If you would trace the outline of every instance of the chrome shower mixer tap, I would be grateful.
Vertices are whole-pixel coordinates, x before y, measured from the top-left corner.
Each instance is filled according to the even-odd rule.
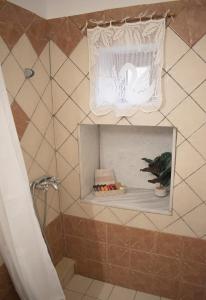
[[[43,176],[33,181],[30,185],[31,190],[37,189],[40,190],[48,191],[49,186],[51,186],[56,190],[58,190],[58,185],[60,184],[60,180],[57,177],[53,176]]]

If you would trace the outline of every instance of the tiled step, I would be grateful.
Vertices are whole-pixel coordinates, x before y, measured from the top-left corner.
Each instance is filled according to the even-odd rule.
[[[64,258],[57,264],[56,269],[57,273],[59,277],[61,284],[63,288],[66,287],[70,280],[74,274],[74,271],[75,261],[69,258]]]

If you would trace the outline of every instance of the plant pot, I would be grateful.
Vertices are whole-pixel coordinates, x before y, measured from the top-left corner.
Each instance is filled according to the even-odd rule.
[[[168,192],[167,188],[158,186],[155,188],[155,195],[159,197],[166,197],[168,194]]]

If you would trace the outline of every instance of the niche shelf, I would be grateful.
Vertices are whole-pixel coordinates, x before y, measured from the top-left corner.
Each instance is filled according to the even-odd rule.
[[[80,171],[81,202],[90,203],[101,205],[142,211],[156,213],[167,214],[171,214],[172,210],[173,183],[174,179],[175,150],[176,146],[176,129],[172,127],[133,126],[127,125],[91,125],[81,124],[79,127],[79,149]],[[143,157],[153,158],[167,151],[172,153],[172,170],[170,190],[168,196],[160,198],[154,195],[154,184],[148,183],[148,179],[154,178],[150,174],[139,171],[146,166],[145,162],[140,159]],[[95,170],[100,168],[109,168],[114,170],[117,181],[127,186],[127,190],[124,194],[112,196],[98,197],[93,194],[93,190]]]

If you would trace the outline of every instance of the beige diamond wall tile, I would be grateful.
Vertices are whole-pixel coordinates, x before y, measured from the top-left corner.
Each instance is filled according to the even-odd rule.
[[[40,101],[32,117],[32,121],[37,128],[38,128],[43,136],[48,126],[52,116],[51,115],[42,101]]]
[[[189,93],[193,91],[198,85],[200,85],[203,80],[206,79],[206,65],[204,61],[192,50],[189,50],[189,51],[169,72],[172,77]]]
[[[200,129],[195,132],[189,139],[189,140],[194,147],[203,155],[206,160],[206,145],[205,141],[206,135],[206,125],[203,125]]]
[[[127,119],[127,118],[124,117],[120,119],[117,124],[120,125],[131,125]]]
[[[78,174],[79,176],[80,174],[80,168],[79,163],[75,168],[75,169]]]
[[[70,132],[74,131],[78,123],[82,122],[81,121],[84,117],[85,116],[81,109],[70,99],[68,99],[64,105],[61,108],[56,115],[56,116]]]
[[[79,129],[79,125],[77,123],[77,127],[75,129],[72,133],[73,137],[74,137],[78,140]],[[84,119],[79,123],[83,124],[82,123]]]
[[[197,197],[197,196],[189,187],[186,183],[183,182],[176,187],[175,186],[173,197],[173,207],[177,213],[181,216],[185,214],[196,207],[203,202]]]
[[[69,163],[74,169],[78,164],[78,159],[79,161],[78,154],[78,145],[76,139],[71,135],[66,141],[60,148],[58,151],[63,156],[65,160],[69,162]]]
[[[72,171],[72,167],[71,166],[59,153],[58,151],[56,154],[57,165],[57,169],[58,177],[62,180]]]
[[[163,127],[172,127],[174,126],[170,123],[172,122],[168,122],[170,121],[166,118],[164,118],[158,125],[158,126]]]
[[[47,72],[47,73],[50,77],[50,56],[49,41],[41,53],[41,55],[39,57],[41,61],[42,64]]]
[[[116,117],[114,113],[112,112],[102,116],[99,116],[95,115],[92,111],[88,116],[94,123],[99,124],[117,124],[117,123],[120,119],[120,117]]]
[[[80,187],[79,176],[75,170],[73,170],[64,180],[62,183],[63,186],[75,200],[79,199],[80,195]]]
[[[66,93],[63,90],[55,81],[56,80],[52,80],[52,89],[53,105],[53,113],[55,114],[60,107],[61,107],[68,97]]]
[[[48,211],[47,215],[46,224],[47,225],[56,219],[59,215],[59,211],[56,207],[56,209],[52,208],[54,207],[48,206]]]
[[[203,201],[206,201],[206,181],[205,183],[206,177],[206,167],[205,165],[201,168],[187,179],[186,181],[191,187],[199,196]]]
[[[194,100],[206,111],[206,103],[205,99],[206,91],[206,81],[203,81],[205,82],[201,84],[191,95]]]
[[[58,70],[66,60],[67,58],[66,56],[56,44],[52,41],[50,41],[50,54],[51,60],[50,58],[51,64],[51,75],[54,76]]]
[[[99,221],[115,224],[121,224],[121,223],[117,218],[111,211],[109,208],[105,208],[105,209],[96,215],[94,219],[98,221]]]
[[[177,131],[177,138],[176,145],[178,146],[185,141],[185,139],[179,131]]]
[[[90,85],[89,81],[86,76],[85,78],[80,84],[78,87],[71,96],[71,97],[79,107],[84,110],[84,111],[87,115],[90,111],[90,107],[89,103],[90,95],[89,96],[90,90]]]
[[[57,205],[53,203],[53,196],[55,199],[55,194],[58,194],[58,192],[52,188],[52,189],[49,188],[47,192],[48,200],[48,204],[47,202],[48,206],[49,206],[56,210]]]
[[[55,211],[53,208],[49,207],[48,206],[48,211],[46,225],[47,225],[53,221],[59,216],[59,212]]]
[[[31,84],[30,81],[26,80],[15,98],[17,102],[23,110],[28,116],[30,119],[34,112],[40,100],[40,98],[39,96]]]
[[[86,37],[84,36],[81,40],[77,46],[72,52],[70,56],[70,59],[78,66],[80,70],[86,74],[89,72],[89,59],[88,46],[88,42]]]
[[[110,209],[116,217],[120,220],[121,224],[126,224],[135,217],[138,213],[137,211],[133,210],[124,209],[118,208],[113,208],[111,207]]]
[[[84,203],[84,201],[79,201],[79,204],[80,206],[86,213],[90,218],[94,219],[97,214],[98,214],[106,208],[102,205],[96,205],[88,203]]]
[[[74,203],[75,204],[73,204],[65,211],[64,212],[65,214],[75,216],[82,218],[88,218],[88,217],[84,211],[80,206],[76,200]]]
[[[1,65],[2,63],[9,54],[10,51],[9,50],[7,46],[1,37],[0,38],[0,61]]]
[[[55,148],[55,141],[54,132],[53,117],[52,119],[51,117],[50,122],[46,130],[46,132],[45,137],[47,141],[52,147],[53,148]]]
[[[206,224],[205,220],[206,212],[206,206],[205,204],[201,204],[200,206],[196,208],[185,216],[183,218],[185,221],[197,235],[199,237],[201,237],[206,234]]]
[[[43,138],[39,132],[34,125],[30,122],[21,140],[21,145],[26,152],[28,152],[33,158],[36,154],[38,149]]]
[[[136,114],[131,117],[128,117],[129,122],[133,124],[134,125],[140,125],[145,126],[143,125],[153,126],[157,125],[163,120],[164,116],[158,111],[157,111],[150,113],[145,113],[141,111],[138,111]]]
[[[34,68],[35,75],[30,79],[32,84],[33,84],[36,89],[36,90],[40,96],[42,96],[45,89],[50,80],[48,75],[39,59],[38,59],[36,63],[35,64],[33,70]]]
[[[202,125],[206,120],[206,115],[197,104],[193,101],[191,97],[187,97],[181,104],[170,113],[167,117],[178,129],[183,135],[183,136],[188,137]]]
[[[43,224],[44,216],[44,203],[41,199],[37,198],[36,199],[36,206],[39,218],[39,221],[42,227]]]
[[[50,81],[46,88],[42,96],[42,99],[44,103],[47,107],[47,108],[52,115],[53,113],[53,109],[52,94],[51,83]]]
[[[56,160],[56,156],[54,151],[54,154],[50,163],[49,167],[47,171],[47,174],[54,176],[57,176],[57,171]]]
[[[43,169],[46,171],[48,170],[51,162],[54,155],[54,150],[52,148],[45,139],[44,139],[35,158],[36,161],[41,167]]]
[[[165,60],[164,69],[167,70],[171,68],[189,49],[189,47],[173,30],[168,27],[166,31],[165,42]]]
[[[92,124],[95,122],[91,122],[93,121],[87,117],[85,118],[81,121],[81,124]]]
[[[164,229],[164,232],[177,235],[192,237],[196,237],[195,233],[190,229],[190,228],[183,220],[179,219],[174,223],[170,225]]]
[[[2,68],[3,73],[6,85],[6,87],[13,97],[15,97],[20,88],[24,81],[24,76],[23,72],[19,66],[18,65],[12,54],[10,54],[3,63]]]
[[[61,185],[59,190],[60,204],[60,210],[61,212],[65,212],[74,202],[75,201],[67,192]]]
[[[183,179],[187,177],[198,169],[204,164],[204,160],[203,159],[193,147],[186,141],[180,145],[177,149],[176,158],[176,170],[177,172]]]
[[[136,228],[140,228],[150,230],[157,230],[157,226],[156,228],[155,225],[142,213],[139,214],[134,218],[127,223],[127,226]]]
[[[33,159],[27,152],[22,149],[22,152],[26,168],[27,172],[28,172],[31,166]]]
[[[204,35],[194,46],[193,48],[196,53],[198,53],[206,62],[206,35]]]
[[[170,224],[175,222],[179,217],[174,210],[172,213],[172,215],[162,215],[158,214],[148,213],[146,215],[156,227],[160,230],[162,230]]]
[[[52,188],[51,187],[48,191],[48,195],[47,193],[48,199],[48,206],[49,206],[58,212],[60,211],[59,200],[58,191],[57,191]]]
[[[83,73],[79,71],[79,69],[74,65],[70,59],[67,59],[66,61],[56,74],[54,78],[58,83],[66,92],[69,95],[76,89],[84,77]]]
[[[46,174],[45,173],[45,172],[34,160],[29,171],[29,178],[30,182]]]
[[[12,50],[12,52],[14,55],[16,59],[23,69],[27,68],[31,68],[34,64],[37,59],[37,55],[31,44],[31,43],[27,37],[26,34],[23,34]]]
[[[63,125],[55,118],[54,119],[54,129],[55,141],[55,145],[57,149],[61,146],[68,137],[70,135],[69,131],[65,129]]]
[[[183,99],[187,97],[187,95],[171,77],[167,74],[163,77],[162,81],[163,97],[163,103],[160,110],[165,115],[166,115],[180,103]]]
[[[182,182],[183,180],[175,171],[174,180],[174,186],[176,186]]]

